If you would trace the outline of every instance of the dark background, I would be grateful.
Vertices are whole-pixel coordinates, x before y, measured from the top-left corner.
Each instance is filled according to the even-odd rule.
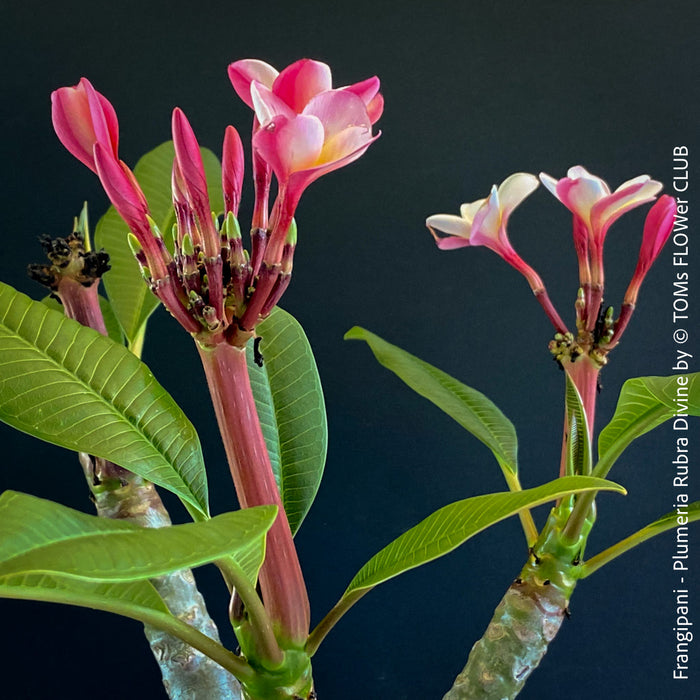
[[[509,416],[519,430],[522,484],[531,487],[556,477],[560,447],[563,379],[546,352],[552,330],[521,277],[487,249],[438,252],[422,222],[432,212],[456,212],[460,203],[485,196],[492,184],[519,170],[561,175],[579,162],[614,186],[644,172],[671,185],[673,145],[696,147],[698,96],[697,11],[693,2],[366,2],[151,2],[124,0],[114,5],[69,1],[58,4],[6,2],[0,36],[3,74],[0,279],[39,299],[43,291],[23,275],[27,263],[41,260],[38,234],[64,235],[86,199],[96,221],[107,205],[97,179],[62,149],[51,129],[49,93],[86,75],[115,106],[121,123],[120,155],[129,163],[168,137],[170,110],[177,104],[186,111],[201,142],[219,153],[224,127],[231,122],[247,135],[251,116],[230,87],[225,66],[238,58],[259,57],[280,68],[304,55],[330,63],[337,86],[379,74],[386,100],[381,138],[360,161],[315,183],[302,198],[294,279],[282,305],[302,322],[315,350],[327,401],[330,437],[327,471],[316,503],[297,538],[316,622],[330,609],[358,568],[390,540],[448,501],[505,488],[497,464],[483,446],[376,364],[365,346],[341,340],[346,329],[359,323],[483,391]],[[441,698],[526,557],[518,521],[513,518],[471,541],[449,557],[387,583],[361,601],[332,632],[314,660],[317,689],[322,700]],[[667,534],[624,556],[581,584],[572,602],[572,614],[521,698],[690,698],[698,681],[674,682],[673,535]],[[163,697],[159,676],[137,623],[94,611],[3,600],[0,604],[4,696],[9,700],[51,697],[108,700]],[[234,496],[194,346],[161,309],[151,321],[144,359],[196,424],[205,448],[214,513],[233,508]],[[671,509],[675,496],[671,483],[674,444],[671,432],[660,428],[629,449],[611,475],[630,490],[627,498],[604,494],[588,554],[597,552]],[[672,372],[672,258],[666,250],[648,277],[633,324],[602,377],[598,429],[610,419],[622,381],[631,376]],[[511,238],[520,254],[539,271],[562,315],[571,322],[578,277],[567,211],[541,187],[511,219]],[[75,456],[0,426],[5,456],[1,485],[91,511]],[[608,302],[618,306],[635,264],[645,211],[630,212],[612,228],[606,247]],[[203,570],[200,579],[227,641],[224,591],[215,572]],[[693,617],[699,624],[698,558],[693,561]],[[697,678],[700,660],[694,646],[690,672]]]

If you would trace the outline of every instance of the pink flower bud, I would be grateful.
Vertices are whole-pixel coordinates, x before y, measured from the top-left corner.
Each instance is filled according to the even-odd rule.
[[[81,78],[79,84],[73,87],[64,87],[53,92],[51,96],[53,126],[60,141],[69,152],[94,172],[97,172],[93,151],[95,144],[100,144],[111,153],[114,158],[118,160],[118,123],[115,111],[110,103],[104,96],[97,92],[86,78]]]
[[[673,229],[676,211],[676,202],[673,196],[663,195],[648,212],[645,222],[642,243],[640,249],[637,265],[631,282],[626,293],[624,300],[626,304],[632,305],[636,304],[638,293],[645,276],[667,241]]]
[[[242,141],[236,129],[232,126],[227,126],[225,133],[222,157],[222,183],[226,213],[231,212],[237,217],[240,202],[244,173],[244,155]]]

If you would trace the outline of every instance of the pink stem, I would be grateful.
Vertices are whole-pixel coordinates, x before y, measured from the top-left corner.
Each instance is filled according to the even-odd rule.
[[[198,346],[238,498],[242,508],[271,504],[278,505],[279,514],[267,536],[266,558],[260,573],[260,583],[266,610],[280,633],[292,643],[303,644],[308,636],[310,620],[308,597],[291,532],[276,483],[260,425],[249,380],[245,349],[222,343],[212,347]]]
[[[69,277],[61,277],[57,291],[65,310],[65,315],[77,321],[81,324],[99,331],[102,335],[108,336],[99,302],[98,289],[99,279],[88,287]]]

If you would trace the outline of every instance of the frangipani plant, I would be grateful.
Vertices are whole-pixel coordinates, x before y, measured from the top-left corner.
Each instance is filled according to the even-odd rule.
[[[254,112],[251,157],[255,193],[249,237],[242,233],[238,217],[244,178],[244,144],[233,126],[225,129],[221,162],[199,144],[183,110],[173,109],[172,140],[144,156],[133,170],[119,158],[119,129],[115,109],[87,80],[53,93],[53,123],[62,145],[98,176],[113,206],[96,226],[94,250],[84,208],[68,237],[43,241],[49,260],[29,270],[62,304],[33,301],[4,284],[0,291],[0,418],[14,427],[77,452],[95,503],[97,518],[24,494],[6,492],[0,499],[0,596],[68,603],[110,611],[142,621],[170,698],[310,699],[317,696],[310,661],[332,627],[351,606],[380,583],[445,554],[494,523],[518,514],[533,552],[495,625],[529,599],[541,603],[525,610],[531,630],[557,627],[576,580],[649,535],[649,531],[584,563],[583,548],[592,523],[592,499],[601,491],[625,492],[604,477],[619,451],[640,429],[622,398],[611,447],[594,468],[590,440],[595,380],[608,352],[616,345],[631,312],[615,321],[594,308],[602,298],[602,241],[611,222],[628,207],[651,200],[659,190],[648,179],[631,181],[614,193],[580,168],[569,173],[586,187],[554,185],[562,201],[573,202],[581,270],[597,270],[583,280],[577,303],[577,336],[571,334],[549,298],[540,276],[515,251],[506,234],[510,213],[539,185],[536,177],[522,173],[511,176],[486,199],[462,207],[462,216],[438,215],[428,220],[440,248],[487,245],[523,274],[557,331],[551,350],[567,374],[567,431],[559,477],[533,489],[520,488],[514,427],[486,397],[358,327],[346,336],[366,340],[382,363],[447,412],[492,450],[506,478],[509,491],[471,497],[445,506],[386,546],[362,567],[331,611],[312,630],[310,604],[293,539],[316,494],[326,459],[326,419],[319,379],[311,350],[299,324],[277,305],[290,283],[297,238],[296,216],[302,194],[315,180],[360,158],[380,135],[373,130],[384,109],[377,77],[334,89],[328,65],[303,58],[280,72],[260,60],[243,60],[228,66],[233,89]],[[160,302],[192,337],[203,366],[241,510],[212,516],[209,511],[205,463],[195,428],[139,359],[150,313]],[[527,674],[512,664],[526,658],[529,672],[546,648],[547,634],[505,649],[493,648],[491,634],[449,697],[500,697],[517,692]],[[215,562],[230,592],[218,605],[226,609],[239,646],[235,651],[224,648],[188,568]],[[674,200],[662,197],[647,218],[639,264],[624,303],[633,309],[642,280],[672,228]],[[168,489],[182,500],[194,522],[172,526],[157,489]],[[557,504],[540,532],[529,509],[549,501]],[[674,526],[667,517],[652,526],[652,533]],[[659,422],[665,415],[663,402],[651,408]],[[693,378],[693,413],[700,406]],[[97,294],[102,276],[108,299]],[[497,674],[482,665],[498,660]],[[468,685],[476,676],[480,694]]]

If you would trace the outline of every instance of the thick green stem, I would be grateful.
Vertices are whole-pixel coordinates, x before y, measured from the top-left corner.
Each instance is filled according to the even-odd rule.
[[[516,697],[533,671],[537,667],[557,633],[568,610],[568,603],[578,578],[580,556],[588,531],[575,544],[567,544],[562,540],[561,524],[564,519],[555,508],[526,564],[497,607],[485,634],[473,647],[465,667],[443,700],[510,700]]]
[[[279,507],[279,514],[268,534],[265,561],[260,572],[260,584],[265,607],[280,637],[301,648],[305,642],[309,632],[310,614],[307,593],[292,536],[272,469],[257,413],[249,379],[244,348],[235,347],[226,343],[221,343],[214,346],[198,346],[235,487],[241,507],[274,504]]]

